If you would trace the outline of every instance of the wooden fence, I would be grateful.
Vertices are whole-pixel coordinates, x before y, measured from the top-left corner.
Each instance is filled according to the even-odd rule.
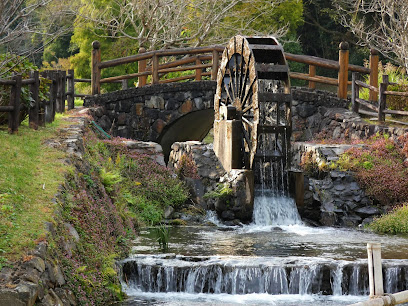
[[[144,48],[140,49],[138,54],[126,57],[101,62],[101,47],[99,41],[92,42],[93,49],[92,52],[92,76],[91,78],[92,94],[100,94],[101,83],[118,82],[125,81],[129,79],[137,78],[139,87],[147,85],[147,77],[151,75],[151,83],[154,84],[180,81],[190,79],[201,80],[202,76],[211,76],[211,80],[216,80],[220,57],[220,53],[224,51],[224,46],[214,46],[206,47],[174,49],[153,51],[146,52]],[[315,88],[316,83],[320,83],[338,86],[338,97],[343,98],[347,98],[347,89],[351,82],[348,78],[348,71],[357,72],[370,75],[370,85],[374,87],[378,87],[378,53],[373,49],[370,56],[370,68],[349,64],[349,56],[348,43],[340,43],[339,57],[338,61],[325,59],[312,56],[285,53],[285,56],[288,61],[292,61],[309,65],[309,74],[294,72],[290,72],[291,78],[309,81],[309,88]],[[130,63],[138,62],[138,72],[130,74],[105,78],[101,79],[101,73],[102,69]],[[337,79],[316,75],[316,67],[321,67],[338,71],[338,77]],[[160,79],[170,72],[190,71],[188,70],[195,70],[194,74],[179,77],[170,79]],[[170,58],[171,62],[160,63],[160,58],[165,57]],[[376,91],[371,91],[370,95],[373,101],[377,99]],[[173,59],[177,56],[182,59]],[[205,73],[202,69],[206,69]]]
[[[75,108],[74,101],[76,97],[85,97],[89,95],[75,94],[75,83],[80,82],[91,82],[91,79],[75,79],[74,74],[74,70],[63,71],[57,70],[48,70],[43,72],[35,71],[31,72],[29,79],[23,79],[21,75],[14,74],[10,79],[0,79],[0,85],[10,86],[10,98],[9,105],[0,105],[0,112],[8,112],[8,131],[12,134],[18,132],[18,128],[20,124],[20,115],[22,110],[28,112],[30,128],[36,129],[40,126],[44,126],[47,123],[54,121],[55,113],[61,113],[65,111],[65,101],[67,101],[68,110]],[[48,85],[48,99],[44,101],[40,100],[39,94],[40,92],[40,76]],[[30,93],[30,102],[29,106],[22,103],[22,90],[24,86],[28,86]]]
[[[387,90],[389,85],[396,85],[396,83],[389,82],[388,75],[383,75],[383,79],[382,82],[378,88],[360,81],[358,73],[352,73],[352,107],[354,112],[357,112],[367,114],[367,112],[360,109],[360,105],[361,106],[365,107],[375,112],[379,121],[385,121],[385,115],[388,114],[408,116],[408,111],[396,110],[387,109],[387,96],[391,95],[394,96],[408,97],[408,92],[401,92],[391,91]],[[379,98],[378,103],[376,100],[372,100],[370,95],[370,100],[360,99],[360,88],[366,88],[370,90],[370,92],[374,92],[379,94]]]
[[[147,85],[147,77],[151,75],[151,84],[167,83],[190,79],[201,80],[203,76],[210,76],[212,80],[216,80],[219,65],[220,53],[224,51],[224,46],[215,46],[191,48],[170,49],[146,52],[144,48],[140,48],[139,53],[131,56],[101,62],[101,54],[100,43],[96,41],[91,45],[93,46],[92,55],[92,73],[91,80],[92,94],[100,94],[100,89],[101,83],[121,82],[130,79],[137,78],[139,87]],[[105,78],[101,79],[101,70],[107,68],[135,62],[138,62],[138,72],[136,73]],[[172,72],[180,72],[194,70],[196,73],[169,79],[160,79],[165,75]],[[160,64],[160,58],[164,57],[171,58],[170,62]],[[210,67],[210,71],[202,71]],[[181,57],[181,59],[175,59],[175,57]],[[147,64],[150,60],[150,65]]]

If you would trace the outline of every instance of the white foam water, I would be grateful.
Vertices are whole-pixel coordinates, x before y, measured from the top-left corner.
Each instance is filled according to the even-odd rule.
[[[275,195],[271,192],[267,191],[263,191],[261,192],[256,192],[254,203],[254,209],[253,213],[254,225],[269,226],[280,226],[299,225],[303,224],[300,217],[294,199],[284,196],[279,196]]]
[[[172,293],[142,292],[136,289],[126,288],[126,293],[133,298],[121,305],[155,305],[178,306],[191,305],[210,306],[221,305],[225,306],[242,305],[284,305],[288,306],[307,305],[333,305],[347,305],[362,301],[367,299],[367,297],[357,296],[325,296],[311,295],[289,294],[276,295],[264,294],[245,294],[241,295],[219,294],[197,294],[173,292]]]

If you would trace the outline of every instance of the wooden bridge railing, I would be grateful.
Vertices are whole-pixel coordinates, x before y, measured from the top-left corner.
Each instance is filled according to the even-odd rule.
[[[314,89],[316,85],[315,83],[319,83],[337,86],[338,88],[338,97],[343,99],[347,98],[347,93],[348,85],[352,84],[348,79],[348,71],[357,72],[370,75],[370,85],[374,88],[378,88],[378,52],[371,50],[370,59],[370,68],[349,64],[349,56],[348,43],[342,42],[339,47],[339,61],[325,59],[317,57],[304,55],[297,55],[289,53],[285,53],[285,56],[288,61],[292,61],[309,65],[309,74],[307,74],[296,72],[290,72],[290,77],[294,79],[300,79],[309,81],[309,88]],[[326,77],[316,75],[316,67],[320,67],[338,71],[338,79]],[[372,101],[377,101],[377,95],[375,91],[370,89],[370,96]]]
[[[146,52],[144,48],[140,49],[138,54],[126,57],[101,62],[101,50],[99,41],[95,41],[92,45],[92,76],[91,78],[92,94],[100,94],[100,89],[101,83],[119,82],[134,78],[138,78],[138,87],[147,85],[147,77],[151,76],[152,84],[172,82],[189,79],[201,80],[201,76],[211,76],[211,80],[216,80],[218,69],[220,53],[224,50],[224,46],[217,46],[190,48],[170,49]],[[294,72],[289,73],[291,78],[309,81],[309,88],[315,88],[316,83],[320,83],[338,86],[338,97],[343,98],[347,98],[347,93],[348,85],[352,84],[348,79],[348,71],[357,72],[370,75],[370,85],[374,87],[378,87],[378,53],[373,49],[370,56],[370,68],[349,64],[349,55],[348,44],[344,42],[340,44],[339,57],[338,61],[325,59],[312,56],[285,53],[286,60],[302,63],[309,65],[309,74]],[[138,62],[138,72],[125,75],[101,78],[101,70],[107,68],[135,62]],[[316,75],[316,67],[321,67],[338,71],[338,77],[337,79]],[[195,74],[169,79],[160,79],[160,77],[168,73],[173,72],[187,71],[190,70],[195,70]],[[168,56],[172,57],[172,61],[160,64],[160,58]],[[377,91],[371,90],[370,94],[371,100],[377,101]],[[181,59],[173,60],[173,56],[185,56]],[[208,71],[203,72],[203,69],[208,69]],[[149,59],[151,64],[147,65]]]
[[[152,84],[174,82],[189,79],[201,80],[202,76],[211,76],[211,80],[216,80],[218,69],[220,54],[225,48],[222,46],[215,46],[191,48],[169,49],[146,52],[144,48],[140,49],[138,54],[126,57],[101,62],[101,51],[99,42],[95,41],[92,45],[93,46],[92,55],[92,73],[91,80],[92,94],[100,94],[100,89],[101,83],[107,83],[120,81],[137,78],[139,87],[147,85],[147,77],[151,75]],[[138,62],[138,72],[130,74],[105,78],[101,79],[101,70],[107,68],[135,62]],[[195,70],[194,74],[179,77],[171,79],[160,80],[160,77],[168,73],[173,72],[189,71]],[[182,56],[183,58],[160,64],[160,57],[169,57]],[[147,65],[147,60],[151,60],[151,66]],[[203,72],[206,68],[211,68],[211,70]]]
[[[408,116],[408,111],[396,110],[387,109],[387,96],[391,95],[396,96],[404,97],[408,97],[408,92],[401,92],[391,91],[387,90],[389,85],[396,85],[396,83],[389,82],[388,75],[383,75],[383,79],[378,89],[372,85],[367,84],[359,80],[359,76],[358,73],[352,73],[352,107],[354,112],[367,113],[366,111],[360,109],[360,106],[363,106],[375,112],[379,121],[385,121],[385,115],[388,114]],[[375,100],[371,100],[371,94],[369,100],[364,100],[359,97],[360,88],[366,88],[370,90],[370,93],[374,92],[379,94],[379,98],[378,102]]]

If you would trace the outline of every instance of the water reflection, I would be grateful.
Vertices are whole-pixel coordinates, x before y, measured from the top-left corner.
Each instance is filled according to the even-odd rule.
[[[376,242],[382,243],[382,258],[387,259],[408,259],[408,238],[396,236],[385,236],[353,230],[328,228],[313,228],[297,225],[296,226],[266,227],[247,226],[234,228],[222,229],[214,227],[184,227],[172,228],[170,232],[169,252],[184,255],[205,255],[264,256],[301,256],[351,260],[366,258],[366,242]],[[158,247],[154,233],[150,228],[140,232],[140,237],[135,241],[134,252],[144,254],[158,252]]]

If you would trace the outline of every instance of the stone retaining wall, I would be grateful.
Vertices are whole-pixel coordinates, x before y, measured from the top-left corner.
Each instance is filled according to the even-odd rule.
[[[304,205],[299,207],[299,212],[302,218],[306,219],[317,225],[353,227],[370,222],[376,216],[384,212],[379,209],[371,198],[365,195],[365,192],[359,186],[354,177],[353,173],[335,170],[329,171],[330,162],[337,161],[340,155],[352,147],[362,147],[362,145],[333,145],[302,143],[299,142],[294,144],[294,160],[295,164],[300,164],[301,160],[307,156],[308,160],[316,162],[316,168],[322,169],[322,171],[305,175],[304,186],[305,190],[304,197]]]
[[[244,170],[234,169],[228,173],[224,169],[214,152],[212,144],[208,145],[195,141],[190,141],[186,142],[177,142],[172,145],[168,166],[179,173],[183,163],[182,160],[189,159],[189,164],[193,171],[188,171],[188,173],[197,173],[188,177],[183,177],[190,191],[191,197],[195,204],[207,210],[215,210],[222,221],[228,225],[236,225],[241,223],[248,223],[252,221],[253,201],[253,177],[248,177],[248,172]],[[231,194],[220,197],[207,195],[216,193],[219,186],[224,186],[230,188]]]

